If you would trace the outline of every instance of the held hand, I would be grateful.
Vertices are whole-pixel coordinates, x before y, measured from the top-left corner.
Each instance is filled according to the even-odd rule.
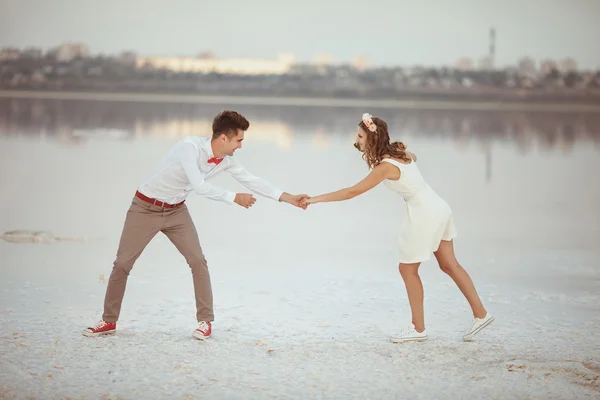
[[[303,200],[309,196],[305,194],[293,195],[291,195],[287,193],[284,193],[281,198],[281,201],[283,201],[295,206],[301,208],[305,210],[307,206],[306,204],[303,204]]]
[[[290,203],[291,204],[295,206],[304,209],[305,211],[308,205],[304,203],[304,200],[309,197],[308,195],[304,194],[301,194],[297,195],[291,196]]]
[[[317,202],[315,198],[313,196],[312,198],[307,196],[302,200],[302,204],[305,204],[303,205],[308,206],[309,204],[313,204]]]
[[[245,208],[249,208],[256,202],[256,198],[254,198],[252,194],[244,193],[237,193],[235,197],[234,202],[241,206]]]

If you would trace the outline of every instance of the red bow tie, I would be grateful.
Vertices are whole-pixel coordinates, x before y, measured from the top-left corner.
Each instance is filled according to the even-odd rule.
[[[223,162],[223,158],[220,158],[212,157],[207,160],[208,163],[215,163],[217,166],[222,160]]]

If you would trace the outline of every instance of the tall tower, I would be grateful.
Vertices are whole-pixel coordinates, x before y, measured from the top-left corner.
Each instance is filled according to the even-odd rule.
[[[489,53],[490,61],[492,65],[492,69],[495,65],[495,45],[496,35],[495,28],[490,28],[489,35]]]

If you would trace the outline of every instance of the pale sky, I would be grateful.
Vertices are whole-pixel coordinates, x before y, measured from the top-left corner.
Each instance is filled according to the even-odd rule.
[[[453,65],[458,58],[465,56],[478,60],[488,54],[488,28],[496,27],[496,66],[514,65],[520,57],[528,55],[537,60],[573,57],[581,68],[600,68],[600,0],[371,0],[367,1],[335,0],[300,0],[293,2],[285,0],[228,0],[216,1],[194,0],[0,0],[0,47],[13,46],[17,47],[36,46],[46,49],[64,42],[74,41],[88,43],[91,54],[115,54],[125,50],[134,50],[140,55],[192,56],[204,51],[212,51],[219,57],[250,57],[275,58],[278,53],[291,52],[301,61],[312,61],[318,53],[329,53],[335,62],[347,62],[359,55],[365,55],[373,65]]]

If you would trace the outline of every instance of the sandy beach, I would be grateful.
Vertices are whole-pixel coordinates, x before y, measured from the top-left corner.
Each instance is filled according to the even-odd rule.
[[[317,204],[304,211],[260,197],[250,211],[192,195],[187,201],[210,267],[215,301],[214,337],[203,343],[192,338],[195,320],[192,280],[184,259],[164,236],[159,234],[148,246],[131,273],[116,336],[85,338],[80,332],[100,319],[104,294],[126,212],[138,184],[177,137],[93,134],[75,125],[79,140],[64,140],[60,134],[36,133],[0,118],[0,126],[12,127],[0,137],[0,234],[16,230],[49,232],[57,237],[80,238],[46,243],[17,243],[0,239],[0,399],[407,399],[597,399],[600,395],[600,248],[600,186],[597,182],[600,160],[598,143],[575,135],[574,145],[563,147],[559,139],[548,146],[534,135],[527,152],[511,141],[491,142],[488,149],[450,134],[431,136],[415,132],[402,138],[418,156],[421,172],[453,208],[458,231],[456,256],[471,275],[484,303],[497,320],[470,343],[460,341],[472,318],[467,302],[433,260],[420,267],[424,287],[428,342],[396,345],[387,340],[410,323],[408,301],[397,267],[395,242],[402,200],[382,186],[346,203]],[[354,131],[332,134],[290,126],[289,136],[264,135],[250,129],[239,159],[252,171],[287,191],[314,195],[353,184],[368,172],[351,142]],[[219,176],[213,183],[238,191],[247,190],[228,176]],[[333,106],[331,120],[354,127],[355,121],[343,121]],[[256,126],[277,125],[275,120],[256,120]]]

